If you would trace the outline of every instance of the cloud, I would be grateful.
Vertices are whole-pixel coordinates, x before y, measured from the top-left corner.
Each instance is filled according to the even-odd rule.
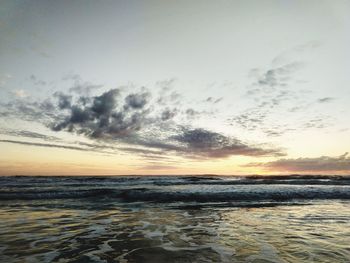
[[[28,96],[27,92],[22,89],[18,89],[20,90],[16,90],[13,92],[15,96],[19,98],[23,98],[28,97]]]
[[[133,93],[134,97],[128,99],[121,110],[117,109],[118,103],[118,98],[120,95],[120,89],[112,89],[105,92],[102,95],[93,97],[90,99],[86,99],[82,104],[81,100],[74,104],[67,103],[65,105],[69,106],[70,113],[64,120],[52,125],[52,129],[55,131],[66,130],[70,132],[74,132],[87,135],[94,138],[101,137],[112,137],[125,135],[137,129],[141,125],[142,117],[142,113],[135,113],[128,115],[130,107],[140,109],[145,103],[138,101],[138,97]],[[59,100],[59,106],[61,101]]]
[[[301,127],[305,129],[315,128],[320,129],[322,129],[328,127],[329,125],[326,121],[327,118],[325,117],[318,117],[309,120],[303,123],[302,123]]]
[[[220,98],[208,97],[205,101],[205,102],[209,102],[215,104],[216,104],[223,100],[223,99],[221,96]]]
[[[102,85],[92,84],[88,82],[75,81],[75,82],[74,86],[69,89],[69,92],[81,95],[87,95],[91,94],[92,91],[97,90],[102,87]]]
[[[299,56],[303,53],[310,53],[314,50],[320,47],[323,44],[319,41],[317,41],[313,40],[303,44],[295,46],[291,48],[286,50],[278,55],[273,59],[272,64],[280,64],[285,62],[297,56]]]
[[[73,150],[110,154],[125,152],[133,153],[146,156],[151,156],[155,157],[163,153],[161,151],[131,147],[118,147],[114,145],[106,144],[102,144],[96,141],[92,143],[83,142],[79,141],[71,142],[65,142],[61,139],[57,137],[53,136],[49,136],[42,134],[34,132],[28,131],[16,131],[13,130],[9,131],[1,131],[0,134],[4,134],[9,135],[16,137],[38,139],[45,141],[41,142],[10,140],[0,140],[0,142],[7,143],[19,144],[23,145],[43,147],[53,148],[57,148]],[[67,143],[65,144],[56,144],[56,143]],[[49,142],[57,142],[53,144]]]
[[[9,140],[0,140],[0,142],[5,143],[19,144],[24,145],[41,147],[56,148],[67,149],[72,150],[85,151],[102,152],[95,149],[92,149],[74,146],[63,145],[46,143],[27,142],[23,141]]]
[[[313,41],[310,41],[306,43],[299,45],[295,47],[294,47],[292,51],[299,52],[306,52],[304,51],[309,52],[311,50],[319,47],[323,45],[322,44],[320,41],[316,40],[311,40]]]
[[[119,147],[118,150],[125,152],[133,153],[137,154],[146,155],[162,155],[163,153],[163,151],[157,150],[153,150],[140,148],[130,147]]]
[[[326,97],[318,99],[318,102],[321,103],[325,103],[330,102],[334,100],[334,98],[330,97]]]
[[[36,139],[40,139],[50,141],[59,141],[60,139],[54,136],[50,136],[43,134],[31,131],[23,130],[0,130],[0,133],[3,134],[16,137],[23,137]]]
[[[63,76],[62,80],[66,81],[70,81],[79,82],[81,81],[81,79],[80,75],[70,72],[71,73],[69,73],[64,76]]]
[[[16,99],[7,103],[0,103],[0,115],[4,117],[36,122],[41,123],[46,125],[47,123],[60,118],[60,113],[56,111],[56,107],[49,98],[42,101],[32,101],[28,97],[20,100]]]
[[[286,159],[280,159],[275,161],[264,163],[251,163],[244,166],[246,167],[253,167],[262,168],[269,171],[286,172],[350,172],[350,158],[347,153],[346,153],[338,157],[334,157],[324,156],[316,158],[308,158]]]
[[[130,107],[136,109],[142,109],[148,102],[150,95],[150,93],[146,92],[142,92],[144,93],[136,94],[136,93],[128,95],[125,99],[125,107]]]
[[[153,164],[146,165],[144,166],[138,167],[138,170],[148,170],[152,171],[157,170],[162,170],[166,171],[171,170],[175,170],[179,168],[177,166],[169,165],[164,165],[155,163]]]
[[[201,112],[195,110],[191,108],[188,108],[185,112],[187,118],[192,119],[196,118],[196,117],[200,116]]]
[[[314,110],[317,103],[325,103],[334,100],[330,96],[316,100],[312,97],[307,96],[311,93],[304,89],[297,89],[293,84],[299,81],[295,79],[295,73],[304,67],[304,63],[286,58],[281,61],[272,61],[270,66],[266,69],[260,69],[256,68],[251,70],[250,77],[253,79],[251,84],[247,86],[246,97],[250,102],[251,107],[245,109],[239,113],[227,118],[227,123],[232,126],[238,127],[248,131],[260,131],[269,137],[276,137],[295,130],[318,129],[322,129],[330,126],[331,120],[330,116],[320,115]],[[297,48],[294,52],[300,52],[306,49],[317,47],[316,43],[311,42]]]
[[[80,75],[72,73],[68,73],[61,79],[64,81],[68,81],[73,83],[73,86],[68,89],[69,93],[70,93],[81,96],[82,97],[86,96],[90,96],[92,92],[97,90],[103,87],[104,86],[100,84],[96,84],[89,82],[83,81]]]
[[[51,125],[52,130],[57,131],[63,130],[85,135],[91,138],[122,140],[126,140],[126,137],[134,136],[141,131],[144,126],[148,128],[154,124],[160,129],[166,127],[161,123],[172,119],[179,111],[175,108],[171,109],[167,107],[161,113],[160,117],[151,116],[154,107],[150,103],[151,94],[143,89],[141,92],[128,94],[123,98],[119,89],[110,89],[99,96],[85,97],[83,102],[81,98],[77,100],[72,99],[72,96],[61,93],[55,95],[58,100],[59,110],[67,110],[63,119],[61,117],[54,121]]]
[[[161,116],[161,120],[164,121],[166,121],[171,119],[175,117],[178,112],[176,108],[171,109],[167,108],[162,112]]]
[[[257,156],[280,156],[284,154],[278,149],[265,149],[261,147],[254,146],[250,146],[246,144],[235,138],[226,136],[222,134],[210,131],[203,129],[184,129],[181,134],[170,137],[180,143],[184,147],[183,151],[190,154],[207,157],[216,158],[223,158],[228,157],[234,155]]]
[[[59,92],[55,92],[54,95],[54,97],[58,98],[58,107],[61,109],[69,109],[71,106],[72,100],[72,96],[64,94],[65,93]]]
[[[30,80],[32,81],[34,85],[39,86],[44,86],[48,83],[45,81],[40,79],[34,75],[32,75],[34,74],[30,75]]]
[[[119,89],[112,89],[108,91],[103,93],[102,95],[94,97],[91,109],[97,116],[108,115],[114,110],[117,105],[117,97],[118,97],[120,93]]]
[[[6,116],[43,123],[47,127],[56,132],[63,131],[86,137],[93,141],[93,145],[64,146],[46,143],[18,142],[22,144],[45,147],[69,147],[73,149],[121,152],[133,153],[144,158],[150,158],[166,156],[173,154],[189,158],[203,159],[208,158],[225,158],[235,155],[256,156],[281,156],[281,150],[269,147],[247,144],[235,138],[201,128],[195,128],[176,123],[174,118],[177,114],[190,118],[203,113],[191,108],[181,109],[181,105],[173,106],[173,99],[177,100],[178,96],[170,90],[165,91],[168,95],[166,100],[159,102],[158,98],[152,99],[152,95],[145,87],[138,92],[126,93],[119,88],[108,90],[99,95],[86,94],[82,97],[78,94],[58,92],[54,93],[52,98],[48,98],[42,101],[18,100],[0,106],[7,110],[1,113]],[[50,139],[33,132],[18,131],[17,136],[34,138],[49,141]],[[162,104],[166,101],[170,104]]]
[[[152,109],[146,108],[150,95],[148,92],[133,93],[126,96],[123,101],[119,89],[111,89],[98,96],[76,96],[59,92],[54,93],[53,98],[57,103],[53,103],[50,98],[40,101],[31,101],[30,99],[20,100],[15,100],[5,104],[0,104],[1,111],[1,115],[5,117],[13,117],[19,119],[30,121],[40,122],[48,126],[54,131],[60,131],[64,130],[69,132],[86,135],[91,138],[111,138],[116,139],[123,136],[129,135],[141,129],[144,122],[151,122],[152,117],[148,117]]]
[[[175,81],[175,79],[170,79],[172,80],[159,82],[157,84],[161,89],[158,95],[157,102],[157,104],[165,106],[175,105],[179,106],[181,104],[182,100],[182,95],[177,92],[178,91],[173,90],[173,85]]]
[[[227,120],[231,126],[235,126],[236,125],[249,131],[259,130],[263,132],[268,136],[279,136],[283,134],[287,131],[292,130],[286,125],[276,125],[276,122],[273,118],[281,112],[288,114],[291,112],[289,108],[292,102],[300,108],[304,107],[304,103],[298,98],[300,97],[297,90],[288,88],[292,82],[295,72],[303,67],[303,63],[294,60],[293,62],[285,63],[279,66],[271,66],[267,69],[252,69],[249,75],[253,78],[253,82],[247,88],[246,97],[252,101],[251,103],[253,106],[243,111],[239,114],[233,116]]]
[[[292,74],[301,68],[304,65],[300,62],[291,62],[278,67],[271,68],[267,70],[261,74],[257,76],[257,80],[256,84],[258,85],[274,87],[277,86],[286,86],[291,77],[291,73]]]
[[[190,129],[183,127],[176,129],[175,135],[166,135],[155,137],[145,134],[138,134],[131,136],[120,137],[118,140],[130,146],[128,147],[119,147],[118,150],[125,152],[134,153],[145,157],[160,156],[165,156],[171,154],[176,154],[184,157],[197,159],[220,158],[226,158],[235,155],[241,155],[257,157],[266,156],[281,156],[284,154],[280,149],[249,145],[234,138],[225,136],[219,133],[213,132],[203,129]]]

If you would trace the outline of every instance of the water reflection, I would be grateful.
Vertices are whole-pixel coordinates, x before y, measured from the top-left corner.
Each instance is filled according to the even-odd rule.
[[[2,201],[0,208],[0,262],[182,262],[347,262],[350,258],[350,201],[315,201],[305,205],[247,208],[222,207],[213,205],[201,208],[195,207],[179,208],[171,204],[157,205],[146,203],[125,204],[99,201],[78,201],[63,199],[65,200],[35,201]]]

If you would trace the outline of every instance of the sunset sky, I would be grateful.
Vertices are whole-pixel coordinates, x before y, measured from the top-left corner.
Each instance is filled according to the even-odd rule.
[[[221,174],[225,175],[306,173],[311,174],[350,174],[350,103],[350,1],[333,0],[297,1],[119,1],[26,1],[6,0],[0,2],[0,175],[81,175],[158,174]]]

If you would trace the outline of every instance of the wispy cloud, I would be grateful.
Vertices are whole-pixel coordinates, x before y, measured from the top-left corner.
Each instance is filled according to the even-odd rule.
[[[207,97],[209,98],[205,99],[205,102],[209,102],[215,104],[216,104],[222,101],[224,99],[221,97],[217,98],[211,97]]]
[[[150,164],[143,166],[138,167],[138,170],[150,170],[148,171],[161,170],[167,171],[170,170],[175,170],[179,168],[178,166],[172,165],[167,165],[155,163],[154,164]]]
[[[5,103],[0,104],[0,115],[6,117],[31,121],[42,123],[47,123],[52,120],[60,118],[60,113],[56,109],[55,105],[52,102],[50,98],[48,98],[42,101],[32,101],[26,98],[19,100],[15,100]]]
[[[257,79],[255,85],[260,86],[267,86],[271,87],[282,86],[287,86],[295,72],[303,67],[303,63],[296,61],[294,62],[288,63],[278,67],[272,67],[261,73],[260,74],[259,70],[255,70],[251,73],[254,74],[255,72]]]
[[[100,152],[99,150],[86,148],[74,146],[65,145],[46,143],[27,142],[25,141],[7,140],[0,140],[0,142],[4,143],[8,143],[24,145],[41,147],[56,148],[67,149],[72,150],[85,151],[89,151]]]
[[[297,76],[297,73],[306,67],[306,63],[294,59],[301,53],[307,50],[317,48],[320,44],[317,42],[311,42],[306,44],[296,47],[278,56],[265,68],[258,68],[252,69],[249,75],[252,80],[251,84],[247,86],[245,99],[249,100],[252,106],[227,119],[228,124],[242,128],[248,131],[262,131],[265,135],[275,137],[295,130],[318,129],[328,128],[331,121],[329,116],[319,114],[315,108],[319,103],[325,103],[333,101],[334,97],[327,97],[315,99],[312,94],[300,86],[300,80]]]
[[[228,119],[228,122],[233,126],[237,125],[249,131],[259,130],[270,136],[278,136],[291,129],[287,128],[280,129],[282,128],[270,119],[274,116],[274,115],[283,111],[287,112],[291,112],[288,108],[291,101],[299,106],[303,106],[303,102],[299,101],[299,96],[295,90],[295,88],[291,89],[290,86],[294,81],[295,73],[303,68],[304,64],[298,61],[293,61],[277,66],[271,66],[266,69],[260,69],[256,68],[251,70],[250,75],[252,82],[251,84],[247,86],[246,99],[250,99],[253,106],[234,116]]]
[[[318,102],[321,103],[325,103],[333,101],[335,98],[331,97],[326,97],[318,99]]]
[[[34,85],[39,86],[46,86],[47,84],[47,82],[43,80],[38,78],[36,75],[32,74],[30,77],[30,79]]]
[[[21,130],[17,130],[11,129],[13,130],[0,130],[0,134],[3,134],[15,137],[23,137],[27,138],[40,139],[50,141],[58,141],[60,140],[58,137],[46,135],[41,133],[33,132],[35,131]]]

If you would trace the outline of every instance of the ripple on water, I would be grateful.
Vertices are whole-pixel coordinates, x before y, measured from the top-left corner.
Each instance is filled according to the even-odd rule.
[[[158,205],[149,203],[139,204],[135,207],[129,207],[124,204],[113,203],[102,209],[94,209],[82,203],[79,207],[65,207],[56,200],[53,206],[48,200],[48,206],[42,204],[39,210],[31,206],[31,201],[25,201],[15,209],[3,202],[0,207],[0,262],[64,262],[68,261],[95,262],[241,262],[350,262],[350,202],[330,201],[316,201],[305,205],[246,208],[215,207],[214,205],[193,209],[189,208],[181,209],[168,205]]]

